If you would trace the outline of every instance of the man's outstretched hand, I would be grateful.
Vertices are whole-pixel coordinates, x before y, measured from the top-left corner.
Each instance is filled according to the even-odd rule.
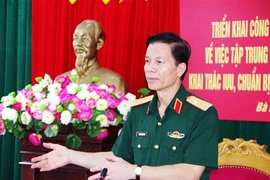
[[[34,164],[30,167],[33,169],[36,168],[40,168],[40,171],[49,171],[66,165],[70,163],[69,154],[69,149],[68,149],[65,147],[57,144],[47,143],[43,143],[43,146],[46,148],[51,149],[53,150],[45,154],[31,159],[31,160]]]

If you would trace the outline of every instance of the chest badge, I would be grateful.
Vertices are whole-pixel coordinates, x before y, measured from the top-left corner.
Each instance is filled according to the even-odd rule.
[[[137,131],[136,134],[137,137],[147,137],[147,132],[145,132]]]
[[[173,131],[175,132],[168,132],[168,136],[172,138],[179,139],[181,139],[185,137],[185,134],[184,133],[180,133],[177,131]]]

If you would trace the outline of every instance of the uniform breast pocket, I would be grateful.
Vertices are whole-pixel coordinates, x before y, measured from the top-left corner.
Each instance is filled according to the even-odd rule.
[[[184,149],[187,139],[186,137],[180,138],[174,138],[167,135],[167,136],[164,137],[163,140],[161,147],[162,147],[162,155],[163,153],[164,157],[167,157],[165,164],[176,164],[182,162],[183,159]]]
[[[144,163],[147,158],[149,147],[149,137],[135,137],[132,142],[132,144],[131,142],[134,152],[134,153],[135,164],[140,164],[142,165],[146,163]]]

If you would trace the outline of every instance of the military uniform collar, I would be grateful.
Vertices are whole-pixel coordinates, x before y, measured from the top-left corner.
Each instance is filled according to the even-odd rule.
[[[181,109],[184,101],[185,102],[186,101],[186,97],[189,95],[190,95],[186,89],[185,88],[183,84],[181,84],[181,85],[174,97],[169,104],[169,106],[167,108],[173,109],[172,110],[179,114],[181,113]],[[150,111],[154,113],[158,113],[157,101],[158,99],[157,93],[156,92],[153,98],[148,107],[147,114],[151,112]]]

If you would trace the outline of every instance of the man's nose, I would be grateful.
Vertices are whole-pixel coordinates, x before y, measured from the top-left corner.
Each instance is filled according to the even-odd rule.
[[[155,72],[156,69],[154,64],[153,63],[150,63],[146,64],[145,68],[147,72]]]
[[[78,39],[74,40],[74,45],[79,46],[83,45],[82,44],[82,39],[80,38],[76,38]]]

